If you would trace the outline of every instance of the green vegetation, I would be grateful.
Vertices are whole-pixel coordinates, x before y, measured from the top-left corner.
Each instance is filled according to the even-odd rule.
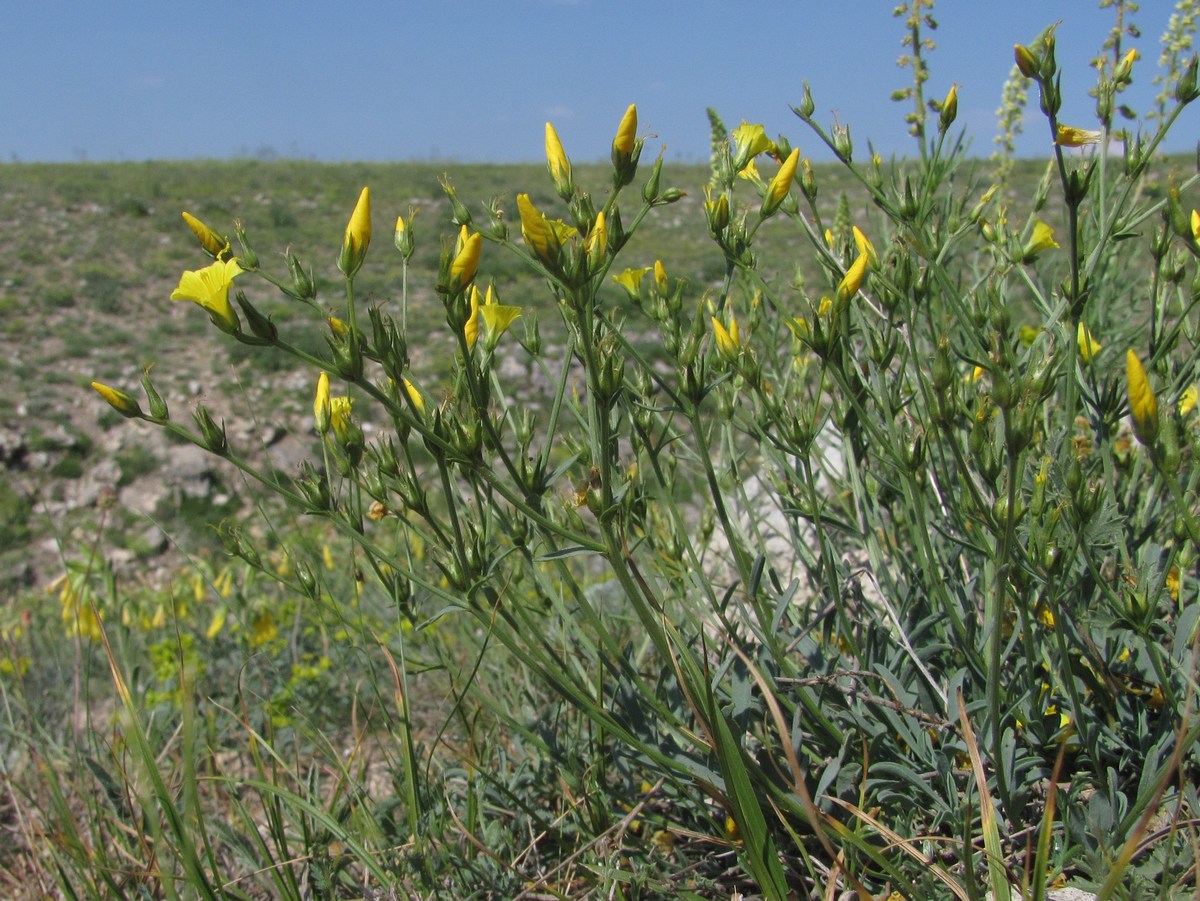
[[[604,166],[573,166],[548,127],[547,166],[468,167],[441,181],[432,167],[221,163],[11,168],[3,220],[70,208],[83,220],[71,248],[24,229],[9,292],[58,297],[35,345],[9,327],[29,411],[96,378],[91,437],[38,424],[20,450],[56,479],[0,480],[0,519],[15,544],[53,533],[62,553],[49,592],[21,593],[0,612],[0,872],[10,893],[84,898],[681,897],[1038,898],[1064,883],[1110,898],[1167,898],[1197,888],[1199,469],[1200,218],[1193,163],[1158,157],[1158,143],[1197,94],[1195,56],[1172,59],[1162,104],[1122,155],[1107,154],[1119,92],[1140,64],[1111,40],[1097,69],[1098,134],[1057,121],[1060,92],[1089,89],[1055,66],[1053,30],[1018,50],[1006,127],[1033,97],[1058,144],[1049,163],[967,159],[955,127],[956,97],[926,98],[928,1],[902,8],[911,57],[914,159],[893,164],[861,154],[844,126],[823,127],[806,88],[795,109],[805,142],[824,141],[840,163],[810,168],[786,138],[712,114],[712,165],[676,168],[649,159],[630,106]],[[121,506],[122,494],[176,468],[169,493],[141,497],[155,523]],[[103,470],[113,485],[82,507],[66,502]],[[160,522],[180,550],[169,567],[144,572],[161,547]],[[281,466],[280,441],[300,435],[301,465]]]

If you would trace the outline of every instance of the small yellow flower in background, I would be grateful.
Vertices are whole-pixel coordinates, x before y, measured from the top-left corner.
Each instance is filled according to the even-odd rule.
[[[715,316],[711,317],[712,325],[716,347],[723,356],[730,359],[736,358],[741,348],[738,324],[735,317],[730,314],[728,328]]]
[[[636,299],[640,297],[640,288],[641,282],[645,275],[650,271],[650,267],[635,268],[628,268],[619,274],[613,276],[613,280],[623,287],[632,299]]]
[[[1181,587],[1181,576],[1179,566],[1172,566],[1167,575],[1165,581],[1165,586],[1170,597],[1176,602],[1179,600]]]
[[[314,422],[317,433],[323,436],[327,433],[330,427],[330,419],[331,411],[328,374],[322,370],[319,375],[314,402]]]
[[[1056,621],[1053,613],[1048,607],[1043,605],[1039,609],[1037,613],[1037,619],[1042,625],[1048,628],[1054,628]]]
[[[1091,363],[1094,357],[1103,346],[1096,340],[1085,324],[1082,321],[1078,323],[1077,336],[1077,343],[1081,359],[1086,363]]]
[[[1101,142],[1103,135],[1100,130],[1090,130],[1059,124],[1056,132],[1055,143],[1060,146],[1069,147],[1078,147]]]
[[[423,397],[413,383],[406,378],[402,377],[402,381],[407,394],[419,412],[423,414],[425,411],[425,403]]]
[[[799,160],[799,148],[794,148],[791,153],[786,159],[768,185],[761,209],[760,214],[764,218],[775,212],[788,194],[792,185]]]
[[[736,172],[740,172],[754,157],[775,149],[775,144],[766,135],[764,126],[760,124],[750,124],[744,121],[741,125],[732,131],[731,136],[734,142],[733,167]]]
[[[632,156],[635,146],[637,127],[638,122],[636,104],[630,104],[620,122],[612,144],[612,153],[614,157],[627,160]]]
[[[348,277],[353,276],[362,265],[371,239],[371,221],[369,187],[363,187],[345,231],[339,263],[339,269]]]
[[[215,611],[206,630],[205,635],[206,639],[211,640],[215,638],[223,629],[227,619],[228,611],[224,605],[220,605]]]
[[[1200,211],[1193,209],[1190,219],[1190,225],[1194,244],[1200,248]]]
[[[1029,262],[1039,254],[1047,250],[1059,248],[1060,244],[1055,240],[1053,227],[1038,219],[1034,224],[1031,236],[1023,250],[1023,262]]]
[[[218,260],[226,258],[230,251],[230,243],[218,235],[199,219],[184,211],[181,216],[199,241],[204,250]]]
[[[450,281],[452,289],[457,289],[465,286],[474,278],[482,254],[482,236],[478,233],[468,234],[464,225],[460,236],[458,248],[450,266]]]
[[[233,280],[243,271],[236,260],[218,261],[202,269],[184,272],[177,287],[170,296],[170,300],[186,300],[196,303],[205,309],[216,326],[227,333],[236,334],[240,327],[239,320],[228,299],[228,291]]]
[[[255,613],[251,623],[251,633],[249,641],[251,647],[258,647],[271,641],[278,637],[279,630],[269,609],[264,608]]]
[[[724,823],[724,832],[727,838],[732,842],[741,842],[741,837],[740,829],[732,816],[727,816]]]
[[[837,287],[837,295],[839,300],[844,302],[854,296],[860,290],[868,262],[868,255],[860,253],[854,262],[847,271]]]
[[[129,395],[120,390],[96,381],[92,381],[91,386],[107,403],[123,415],[130,418],[141,418],[143,414],[137,401]]]
[[[545,122],[545,149],[548,170],[560,196],[569,197],[573,188],[571,166],[554,127],[550,122]]]
[[[1178,407],[1180,416],[1187,416],[1197,406],[1197,402],[1200,401],[1200,388],[1196,383],[1192,383],[1183,393],[1180,399]]]
[[[1159,425],[1156,399],[1138,355],[1132,350],[1128,350],[1126,358],[1127,391],[1134,434],[1141,443],[1148,446],[1152,445],[1157,437]]]
[[[225,569],[218,575],[213,584],[218,593],[222,597],[228,597],[232,594],[233,588],[233,578],[231,570]]]

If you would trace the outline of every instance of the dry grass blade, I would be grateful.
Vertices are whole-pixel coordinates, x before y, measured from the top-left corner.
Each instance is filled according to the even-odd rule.
[[[975,735],[968,719],[961,690],[957,694],[960,724],[971,762],[972,770],[980,797],[980,814],[992,894],[995,901],[1011,901],[1011,888],[1003,862],[1003,857],[996,814]]]

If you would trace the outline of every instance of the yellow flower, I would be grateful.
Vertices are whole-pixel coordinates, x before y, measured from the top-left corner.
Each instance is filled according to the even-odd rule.
[[[1090,130],[1059,124],[1056,132],[1055,143],[1060,146],[1069,147],[1078,147],[1101,142],[1103,135],[1100,130]]]
[[[656,260],[653,268],[654,274],[655,290],[661,295],[665,296],[669,289],[669,281],[661,260]]]
[[[859,291],[864,277],[868,259],[866,254],[860,253],[852,265],[848,269],[837,288],[838,300],[845,301],[852,297]]]
[[[733,166],[735,171],[739,172],[755,157],[763,153],[769,152],[775,148],[775,144],[766,136],[764,127],[760,124],[750,124],[744,121],[741,125],[733,130],[731,136],[734,141],[734,151]]]
[[[314,420],[316,431],[321,435],[325,435],[330,427],[331,405],[329,391],[329,380],[326,371],[321,371],[318,378],[318,382],[314,402]]]
[[[425,411],[425,403],[423,397],[413,383],[406,378],[402,377],[402,381],[407,394],[418,411],[423,414]]]
[[[487,345],[489,349],[494,349],[499,338],[520,315],[522,311],[520,307],[492,303],[481,308],[480,315],[487,329],[488,334]]]
[[[204,637],[210,641],[220,635],[229,614],[228,610],[225,605],[220,605],[212,615],[208,629],[204,629]]]
[[[1179,566],[1172,566],[1167,575],[1165,581],[1165,586],[1170,597],[1176,602],[1179,600],[1181,585],[1181,578]]]
[[[217,261],[202,269],[184,272],[177,287],[170,296],[170,300],[186,300],[194,302],[208,311],[210,318],[217,327],[229,334],[236,334],[240,326],[239,320],[228,299],[228,291],[233,279],[243,271],[235,258],[227,261]]]
[[[134,398],[120,390],[96,381],[92,381],[91,386],[107,403],[123,415],[130,418],[137,418],[143,416],[140,406]]]
[[[1029,262],[1040,253],[1052,249],[1056,249],[1060,246],[1055,239],[1053,229],[1043,221],[1037,220],[1034,224],[1032,234],[1023,251],[1023,262]]]
[[[548,169],[557,191],[563,196],[570,196],[572,189],[572,183],[571,166],[556,132],[550,121],[545,123],[545,149]]]
[[[752,158],[747,164],[737,171],[738,177],[746,180],[760,186],[764,183],[755,162]]]
[[[362,265],[371,239],[371,222],[369,188],[363,187],[345,231],[339,265],[342,272],[349,277],[354,275]]]
[[[249,641],[251,647],[258,647],[271,641],[278,637],[279,631],[277,626],[269,609],[264,608],[258,611],[253,617],[251,625],[251,633]]]
[[[640,284],[645,275],[650,271],[650,267],[643,267],[638,269],[628,268],[619,274],[613,276],[613,280],[623,287],[632,299],[636,299],[640,297]]]
[[[799,160],[799,148],[794,148],[772,179],[767,188],[760,214],[764,218],[774,212],[780,205],[789,192],[794,179],[796,170]]]
[[[472,285],[470,293],[470,314],[463,328],[464,337],[468,350],[473,349],[478,338],[479,324],[479,311],[480,307],[478,286]],[[489,295],[492,287],[489,286]]]
[[[1091,363],[1093,359],[1103,345],[1096,341],[1094,337],[1085,324],[1082,321],[1078,323],[1077,336],[1077,343],[1081,359],[1086,363]]]
[[[1200,211],[1193,209],[1190,219],[1190,225],[1194,244],[1200,247]]]
[[[452,289],[458,289],[471,282],[475,275],[482,252],[482,237],[479,233],[467,234],[466,225],[460,234],[459,247],[450,266],[450,281]]]
[[[1128,350],[1126,358],[1127,389],[1134,434],[1143,445],[1152,445],[1157,436],[1159,424],[1158,420],[1157,401],[1139,357],[1133,350]]]
[[[1180,416],[1186,416],[1195,408],[1200,397],[1200,389],[1196,383],[1192,383],[1183,393],[1180,399],[1178,407]]]
[[[184,211],[182,217],[187,225],[195,235],[204,249],[216,259],[221,259],[227,256],[230,250],[230,243],[219,236],[199,219]]]
[[[517,202],[522,228],[522,235],[525,242],[543,262],[551,262],[559,247],[554,233],[550,228],[544,215],[530,201],[528,194],[517,194]]]
[[[852,235],[858,253],[867,257],[868,264],[872,269],[877,268],[878,264],[878,260],[875,249],[872,244],[862,231],[856,226],[852,226]]]
[[[612,144],[612,156],[627,159],[632,156],[635,146],[637,127],[638,122],[636,104],[630,104],[620,122]]]
[[[719,352],[728,359],[736,358],[742,345],[740,341],[739,330],[736,318],[730,315],[728,329],[715,315],[711,319],[715,342]]]
[[[330,426],[335,438],[341,446],[346,448],[361,447],[363,438],[361,429],[352,421],[352,400],[348,397],[332,397],[330,401]]]

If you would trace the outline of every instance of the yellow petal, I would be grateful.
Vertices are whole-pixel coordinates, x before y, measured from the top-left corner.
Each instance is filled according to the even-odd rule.
[[[1158,424],[1157,401],[1139,357],[1133,350],[1128,350],[1126,359],[1127,389],[1134,434],[1144,445],[1151,445],[1157,436]]]

